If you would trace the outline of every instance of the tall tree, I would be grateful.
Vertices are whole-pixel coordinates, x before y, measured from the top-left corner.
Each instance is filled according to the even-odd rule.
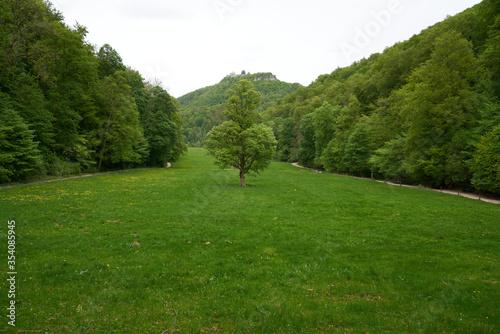
[[[39,86],[34,76],[21,72],[12,80],[9,89],[11,92],[10,97],[12,101],[13,108],[18,111],[23,120],[27,123],[34,132],[34,140],[40,143],[39,148],[44,154],[48,154],[54,146],[54,130],[55,118],[51,112],[47,108],[47,104],[43,92]]]
[[[316,150],[315,157],[314,161],[316,166],[323,166],[322,157],[324,151],[328,145],[330,141],[334,138],[336,129],[336,119],[340,112],[341,108],[338,106],[333,106],[328,102],[324,102],[320,108],[317,108],[313,114],[314,138],[315,146]]]
[[[482,60],[489,69],[491,81],[491,85],[494,95],[498,98],[500,98],[500,65],[498,59],[500,59],[500,15],[498,15],[496,19],[495,23],[490,29],[489,34],[489,38],[487,44],[486,43],[487,48],[482,55]]]
[[[478,107],[478,97],[475,90],[480,80],[482,72],[477,60],[474,56],[471,43],[466,40],[454,31],[448,31],[436,39],[433,51],[429,60],[417,70],[413,74],[407,86],[403,88],[408,94],[403,111],[409,126],[407,137],[407,161],[408,173],[430,185],[435,186],[451,185],[453,182],[446,169],[448,158],[459,152],[452,152],[450,144],[454,136],[461,130],[465,130],[471,127]],[[455,144],[455,149],[461,146]]]
[[[315,138],[314,123],[314,114],[310,113],[303,117],[300,123],[300,133],[301,137],[299,141],[300,145],[298,152],[298,161],[302,166],[311,167],[316,167],[314,163],[315,159],[315,155],[316,149],[314,140]]]
[[[346,173],[350,170],[346,165],[346,147],[353,129],[357,122],[360,112],[359,113],[360,105],[356,97],[351,97],[348,105],[342,108],[335,121],[335,132],[333,138],[324,150],[322,154],[321,160],[325,169],[333,171]]]
[[[7,104],[2,102],[3,98],[0,94],[0,183],[23,180],[41,170],[42,166],[42,160],[38,147],[38,143],[33,140],[34,137],[33,132],[24,121],[20,115]]]
[[[222,169],[232,167],[239,170],[240,182],[240,186],[245,186],[245,174],[250,173],[257,173],[268,167],[274,153],[277,143],[271,128],[263,124],[258,124],[261,115],[256,111],[261,101],[261,95],[254,89],[252,83],[246,80],[242,80],[229,92],[230,96],[226,104],[226,109],[223,114],[229,119],[219,126],[214,127],[207,136],[206,145],[209,154],[213,156],[216,160],[216,164]]]
[[[50,32],[38,42],[33,63],[33,69],[40,80],[40,86],[44,88],[47,101],[46,108],[53,115],[54,139],[53,150],[57,153],[58,157],[54,163],[60,162],[65,164],[75,162],[86,167],[93,163],[89,161],[91,154],[87,148],[88,132],[96,128],[94,92],[97,88],[98,81],[97,72],[97,62],[92,48],[85,40],[87,32],[85,28],[77,25],[73,28],[68,28],[62,22],[54,21],[51,26]]]
[[[171,96],[162,87],[156,86],[149,89],[150,97],[149,102],[141,118],[144,129],[145,136],[149,144],[150,153],[149,158],[148,165],[162,167],[166,166],[167,162],[173,162],[179,158],[185,151],[184,146],[182,147],[181,152],[178,152],[178,143],[182,141],[182,128],[180,127],[180,119],[177,114],[178,110]]]
[[[276,156],[278,160],[283,161],[289,161],[294,159],[292,157],[294,148],[293,144],[296,137],[295,128],[295,123],[293,118],[289,117],[284,119],[278,117],[279,123],[278,128],[276,132],[277,142],[278,140]]]
[[[126,74],[123,72],[118,72],[113,75],[105,78],[102,83],[101,90],[101,99],[102,117],[101,124],[98,134],[99,142],[98,146],[99,158],[98,168],[99,170],[106,161],[108,164],[125,163],[139,163],[145,155],[145,142],[142,129],[139,123],[139,116],[135,106],[130,87],[127,83]]]
[[[368,161],[370,157],[371,149],[369,134],[369,119],[367,116],[363,116],[355,125],[346,143],[344,157],[344,162],[346,169],[349,173],[362,176],[366,175],[370,172],[370,168],[368,164]]]
[[[32,54],[33,44],[33,40],[40,36],[46,29],[47,18],[46,15],[46,6],[42,0],[5,0],[0,2],[0,83],[7,72],[17,60],[28,57]]]
[[[123,63],[123,61],[119,53],[108,44],[102,46],[97,54],[98,64],[98,69],[99,77],[102,78],[112,75],[117,72],[127,70]]]
[[[471,165],[474,175],[472,179],[472,184],[478,189],[500,194],[500,125],[498,125],[490,132],[482,137],[472,160]]]

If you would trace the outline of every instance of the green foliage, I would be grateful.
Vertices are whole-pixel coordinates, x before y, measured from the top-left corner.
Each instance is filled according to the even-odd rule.
[[[298,162],[303,166],[314,167],[314,162],[315,158],[316,148],[314,140],[315,139],[314,135],[315,133],[313,120],[314,116],[312,113],[303,117],[300,124],[300,132],[302,137],[300,140],[300,148],[298,151]]]
[[[229,120],[235,122],[243,132],[261,120],[261,115],[255,110],[261,105],[262,95],[254,89],[253,84],[247,80],[241,80],[239,83],[234,85],[233,89],[229,90],[229,97],[226,103],[226,109],[224,110],[224,114]]]
[[[36,45],[31,42],[39,37],[45,32],[50,29],[50,21],[46,19],[46,4],[41,0],[8,0],[0,2],[0,82],[2,82],[6,76],[12,75],[15,70],[15,64],[22,59],[33,56],[36,52]]]
[[[359,113],[359,102],[355,97],[351,97],[349,105],[342,108],[335,120],[335,126],[336,130],[327,146],[322,153],[321,161],[323,166],[328,170],[343,173],[351,172],[348,165],[347,159],[346,148],[351,134],[360,116]],[[353,150],[352,143],[350,149]]]
[[[115,50],[108,44],[104,44],[100,49],[98,53],[96,54],[98,62],[98,69],[99,77],[102,78],[113,75],[116,72],[125,70],[122,59],[116,50]]]
[[[475,116],[474,114],[479,106],[476,92],[476,85],[480,81],[481,69],[478,69],[478,63],[473,54],[472,47],[467,41],[454,32],[448,32],[436,39],[434,49],[429,60],[414,72],[408,83],[403,89],[407,91],[403,112],[408,125],[406,156],[409,168],[408,173],[417,180],[424,180],[428,184],[435,186],[447,185],[451,184],[446,168],[448,157],[460,152],[453,151],[450,145],[455,134],[470,127]],[[454,148],[461,150],[460,145]]]
[[[490,28],[488,33],[489,37],[486,44],[486,49],[482,56],[482,60],[489,69],[490,79],[491,77],[490,83],[494,96],[498,99],[500,99],[500,65],[498,61],[500,58],[500,14],[496,18],[495,22]]]
[[[180,112],[184,125],[184,133],[186,138],[186,142],[191,146],[202,147],[206,134],[215,126],[221,124],[224,120],[222,116],[223,111],[226,107],[225,103],[228,97],[230,89],[242,79],[247,80],[254,83],[254,87],[262,96],[262,100],[257,109],[260,113],[269,107],[278,99],[298,89],[302,85],[298,84],[291,84],[280,81],[271,73],[259,73],[251,74],[242,72],[241,75],[232,74],[226,77],[219,83],[215,85],[201,89],[183,96],[178,99],[182,107]]]
[[[478,189],[488,191],[494,193],[500,193],[500,125],[498,125],[490,132],[482,137],[472,160],[471,167],[474,174],[472,181],[473,185]]]
[[[499,67],[498,63],[499,27],[498,1],[483,1],[482,3],[421,32],[410,39],[344,68],[340,68],[328,75],[322,75],[308,87],[301,88],[277,101],[262,113],[279,136],[281,120],[291,118],[294,122],[294,140],[287,140],[294,146],[279,154],[279,159],[285,161],[296,159],[303,165],[343,173],[366,176],[374,173],[376,177],[401,180],[407,183],[449,188],[472,189],[480,181],[472,182],[474,173],[471,162],[481,139],[500,123],[498,115]],[[294,158],[293,152],[299,152]]]
[[[222,169],[232,167],[240,171],[240,185],[245,187],[245,174],[250,173],[257,173],[268,167],[274,154],[277,143],[271,128],[266,125],[257,123],[260,119],[260,115],[256,110],[261,101],[261,94],[254,89],[252,83],[246,80],[242,80],[229,92],[230,96],[226,104],[227,107],[223,114],[229,119],[219,126],[214,127],[207,135],[206,146],[209,154],[213,156],[216,160],[216,164]]]
[[[154,105],[157,98],[150,91],[154,88],[137,72],[126,68],[119,54],[108,43],[97,51],[86,39],[87,30],[78,24],[73,27],[66,26],[60,13],[54,10],[50,2],[39,0],[0,1],[0,92],[8,102],[8,109],[21,117],[22,121],[16,120],[16,124],[25,124],[30,133],[24,132],[24,139],[36,143],[39,154],[28,154],[43,162],[41,167],[34,163],[31,170],[25,169],[11,180],[15,180],[46,173],[58,176],[79,173],[103,168],[110,169],[164,164],[166,160],[174,163],[186,150],[182,133],[182,124],[175,101],[168,94],[163,100],[169,105],[166,118],[157,112],[162,108],[156,108],[153,113],[154,123],[149,129],[148,138],[144,137],[144,127],[150,125],[142,116],[148,114],[148,105]],[[32,145],[26,147],[33,152]]]
[[[295,130],[295,123],[293,118],[289,117],[284,119],[280,118],[274,119],[272,123],[275,136],[277,139],[277,145],[275,159],[282,161],[296,161],[297,152],[294,152]]]
[[[42,161],[38,147],[38,142],[34,142],[34,131],[30,130],[28,126],[17,112],[9,107],[8,104],[0,100],[0,184],[13,181],[21,181],[40,171],[42,167]],[[5,99],[0,94],[0,99]]]
[[[332,140],[336,130],[336,126],[335,122],[336,118],[340,112],[340,106],[333,107],[329,102],[324,102],[320,108],[317,108],[313,114],[312,124],[314,129],[314,133],[315,155],[314,164],[318,166],[322,166],[322,156],[325,149],[330,141]]]
[[[150,98],[144,112],[141,116],[145,136],[149,144],[149,166],[165,167],[168,162],[177,160],[186,150],[183,140],[182,131],[182,123],[177,113],[177,108],[171,96],[165,90],[157,86],[149,89]],[[180,146],[175,145],[180,142]]]
[[[396,178],[406,180],[408,176],[404,158],[406,143],[406,137],[397,136],[396,138],[388,141],[380,148],[376,150],[369,160],[369,164],[375,168],[379,175],[383,175],[389,178]]]
[[[53,114],[47,108],[48,103],[45,98],[42,90],[39,86],[34,77],[21,71],[9,84],[10,97],[14,109],[18,111],[20,115],[31,128],[36,130],[34,133],[34,140],[39,142],[39,149],[46,153],[55,145],[54,136],[55,138],[54,127],[55,119]]]
[[[98,169],[100,170],[103,164],[108,165],[122,163],[141,163],[141,155],[137,150],[139,146],[144,140],[142,130],[139,123],[138,111],[135,108],[134,100],[124,72],[116,72],[114,75],[106,77],[102,82],[100,93],[100,102],[103,113],[100,127],[97,134],[98,140],[98,146],[99,162]]]
[[[371,169],[369,165],[368,161],[372,152],[371,149],[372,143],[369,137],[369,118],[364,115],[356,124],[346,143],[344,154],[345,166],[346,170],[351,174],[364,176],[369,175]]]

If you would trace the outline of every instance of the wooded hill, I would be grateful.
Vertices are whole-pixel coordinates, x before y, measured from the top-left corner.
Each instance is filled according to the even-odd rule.
[[[6,0],[0,2],[0,183],[24,180],[33,176],[49,174],[54,175],[76,174],[81,172],[147,166],[163,166],[178,159],[186,150],[177,102],[159,85],[146,82],[137,71],[126,67],[118,53],[110,45],[105,45],[98,50],[85,40],[87,32],[83,26],[68,27],[64,24],[62,14],[55,10],[49,2],[38,0]]]
[[[240,74],[232,73],[221,80],[218,84],[200,89],[182,96],[178,100],[182,107],[180,112],[184,125],[184,135],[189,146],[196,147],[202,147],[204,142],[205,136],[214,126],[223,123],[223,118],[222,111],[225,107],[225,103],[228,98],[228,91],[237,83],[243,79],[253,82],[255,89],[262,94],[262,103],[258,110],[262,112],[268,108],[278,100],[302,87],[299,83],[290,84],[279,80],[271,73],[259,73],[251,74],[244,71]]]
[[[423,31],[409,40],[388,48],[381,54],[375,54],[345,68],[339,68],[329,75],[322,75],[313,83],[286,96],[264,111],[265,119],[274,129],[278,142],[277,158],[284,161],[299,161],[301,165],[360,176],[369,176],[373,173],[376,177],[435,187],[484,190],[500,195],[500,0],[485,0],[480,4]]]

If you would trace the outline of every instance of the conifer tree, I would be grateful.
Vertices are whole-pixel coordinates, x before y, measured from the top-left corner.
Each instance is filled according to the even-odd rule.
[[[41,170],[42,166],[42,160],[38,146],[38,142],[33,141],[34,131],[29,129],[28,125],[23,120],[19,113],[7,106],[0,107],[0,183],[4,183],[14,181],[21,181]]]

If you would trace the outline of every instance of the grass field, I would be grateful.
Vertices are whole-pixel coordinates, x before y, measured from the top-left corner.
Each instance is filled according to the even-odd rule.
[[[384,333],[500,333],[500,206],[426,190],[394,187],[371,181],[311,172],[282,163],[273,163],[269,169],[255,178],[247,178],[248,188],[239,187],[238,171],[217,171],[203,150],[191,149],[189,154],[170,169],[148,169],[114,173],[0,189],[1,276],[7,278],[7,237],[9,220],[16,220],[16,328],[7,325],[8,281],[1,279],[0,331],[35,331],[53,333],[210,333],[319,333],[323,332]]]

